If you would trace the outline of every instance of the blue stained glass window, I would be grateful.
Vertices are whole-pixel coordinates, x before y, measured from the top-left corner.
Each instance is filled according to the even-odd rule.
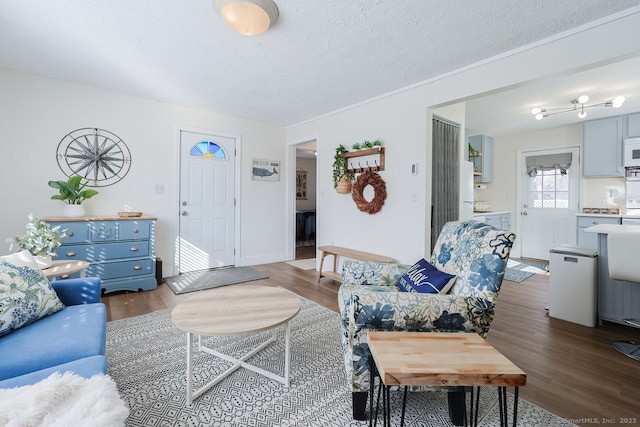
[[[210,141],[203,141],[196,144],[191,148],[190,153],[191,156],[209,158],[223,159],[227,159],[226,153],[222,147],[215,143]]]

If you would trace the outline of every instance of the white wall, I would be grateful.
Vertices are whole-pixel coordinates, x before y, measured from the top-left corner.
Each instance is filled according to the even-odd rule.
[[[201,110],[157,102],[93,88],[0,69],[0,157],[2,161],[0,180],[3,184],[3,197],[0,227],[0,239],[23,233],[28,214],[32,212],[39,217],[61,216],[63,203],[49,199],[56,192],[47,185],[48,180],[65,179],[56,162],[56,149],[59,142],[66,134],[78,128],[97,127],[111,131],[123,139],[132,153],[132,166],[128,175],[115,185],[96,189],[101,193],[86,202],[87,215],[113,216],[125,206],[157,217],[156,255],[163,258],[164,276],[172,275],[174,254],[173,241],[177,233],[178,161],[177,127],[185,126],[241,136],[240,206],[241,234],[240,261],[244,265],[285,260],[285,199],[286,176],[275,182],[251,181],[250,174],[252,157],[285,160],[285,128],[224,116]],[[165,194],[155,194],[155,184],[164,184]],[[1,253],[8,252],[8,246]]]
[[[407,90],[401,91],[288,128],[288,141],[300,141],[317,136],[319,189],[318,204],[318,243],[339,245],[391,256],[402,262],[411,263],[428,254],[429,238],[426,232],[430,223],[431,176],[430,172],[431,152],[431,107],[444,105],[492,91],[561,73],[568,73],[589,65],[618,59],[626,55],[638,55],[640,47],[635,41],[640,27],[640,13],[571,35],[499,58],[491,58],[483,63]],[[379,214],[367,215],[359,212],[349,196],[336,194],[332,187],[331,167],[334,151],[339,143],[349,147],[353,142],[381,138],[386,148],[386,170],[380,174],[387,184],[387,199]],[[515,175],[501,172],[500,171],[494,180],[505,184],[492,191],[502,194],[512,190],[515,196]],[[418,162],[420,173],[416,176],[410,175],[410,164]],[[514,202],[506,202],[503,195],[496,208],[503,204],[512,208]],[[411,201],[411,193],[418,191],[418,201]]]

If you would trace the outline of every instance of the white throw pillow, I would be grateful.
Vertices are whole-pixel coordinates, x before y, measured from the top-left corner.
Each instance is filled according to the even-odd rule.
[[[40,267],[31,253],[27,250],[22,250],[22,251],[8,255],[4,256],[0,256],[0,262],[5,261],[11,264],[18,266],[25,266],[36,269],[40,269]]]

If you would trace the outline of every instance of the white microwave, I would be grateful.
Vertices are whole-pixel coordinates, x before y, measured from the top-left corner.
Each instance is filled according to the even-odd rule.
[[[640,137],[635,138],[628,138],[624,139],[624,168],[636,167],[640,167]]]

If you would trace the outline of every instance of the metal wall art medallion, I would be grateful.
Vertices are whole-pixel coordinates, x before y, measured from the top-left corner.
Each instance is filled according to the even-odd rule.
[[[56,154],[58,165],[66,176],[80,175],[88,181],[87,185],[91,187],[105,187],[116,183],[125,177],[131,168],[131,155],[127,146],[121,138],[109,131],[97,128],[82,128],[73,131],[62,138],[58,145]]]

